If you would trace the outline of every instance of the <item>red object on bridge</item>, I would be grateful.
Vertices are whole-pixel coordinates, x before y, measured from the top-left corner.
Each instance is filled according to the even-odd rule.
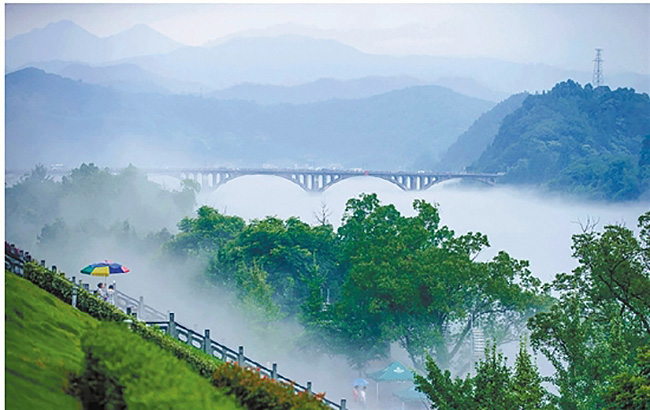
[[[369,171],[365,170],[364,173],[364,175],[369,175]]]

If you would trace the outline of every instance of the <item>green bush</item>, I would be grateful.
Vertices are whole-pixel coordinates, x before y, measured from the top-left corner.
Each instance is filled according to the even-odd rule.
[[[244,368],[232,363],[224,363],[213,375],[212,383],[216,386],[235,396],[241,405],[250,410],[329,410],[330,408],[322,402],[323,394],[311,396],[305,392],[295,393],[292,385],[284,384],[262,376],[253,369]]]
[[[158,347],[148,343],[143,343],[139,336],[130,332],[124,324],[106,323],[102,327],[86,333],[82,339],[82,347],[86,355],[86,365],[84,375],[94,376],[89,378],[79,377],[80,391],[96,391],[94,398],[107,405],[100,408],[160,409],[191,410],[202,409],[237,409],[232,398],[227,398],[220,390],[213,388],[207,380],[199,376],[184,362]],[[125,406],[120,402],[122,393]]]

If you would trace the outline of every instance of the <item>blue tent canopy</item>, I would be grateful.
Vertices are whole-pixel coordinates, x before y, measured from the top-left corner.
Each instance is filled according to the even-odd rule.
[[[405,381],[413,381],[413,372],[406,367],[398,361],[395,361],[389,365],[385,368],[376,372],[368,373],[368,377],[378,382]]]

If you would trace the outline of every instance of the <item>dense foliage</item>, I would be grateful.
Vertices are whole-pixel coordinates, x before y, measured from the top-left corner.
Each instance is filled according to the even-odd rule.
[[[452,380],[448,371],[443,373],[432,359],[427,359],[427,377],[416,376],[417,387],[428,395],[436,410],[469,408],[484,409],[530,409],[591,410],[595,409],[614,410],[645,410],[650,409],[650,253],[650,211],[639,218],[639,238],[629,229],[621,226],[607,225],[602,232],[596,232],[592,223],[583,227],[583,232],[573,237],[574,256],[580,264],[571,274],[559,274],[549,287],[559,296],[548,311],[538,313],[529,320],[532,346],[546,356],[556,369],[550,380],[557,387],[558,396],[550,396],[541,385],[541,379],[523,345],[516,359],[514,372],[510,372],[494,349],[486,351],[486,358],[478,364],[476,377]]]
[[[74,381],[85,408],[128,408],[221,409],[237,409],[234,400],[226,397],[225,393],[210,385],[209,381],[192,371],[187,364],[153,344],[143,343],[141,338],[134,334],[123,324],[107,323],[82,335],[81,343],[86,356],[84,370]]]
[[[218,283],[236,288],[244,298],[248,295],[257,294],[256,300],[263,301],[266,293],[282,308],[283,312],[294,315],[300,312],[300,307],[308,297],[311,289],[318,288],[336,289],[340,282],[335,252],[335,237],[331,225],[310,226],[296,218],[290,218],[285,221],[275,217],[268,217],[262,220],[253,220],[243,229],[239,235],[220,249],[210,267],[208,274]],[[268,288],[264,288],[264,283],[268,284]]]
[[[647,94],[639,94],[630,89],[619,89],[612,91],[607,87],[594,88],[590,85],[583,86],[569,80],[558,84],[549,92],[528,96],[519,109],[504,118],[498,133],[491,144],[472,167],[473,170],[489,172],[506,172],[504,181],[521,184],[542,184],[553,190],[578,194],[596,199],[631,200],[639,198],[648,189],[648,137],[650,133],[650,99]]]
[[[477,255],[489,245],[487,237],[479,233],[456,234],[441,223],[437,207],[422,200],[414,200],[415,217],[404,217],[391,205],[381,205],[375,194],[348,201],[342,224],[338,231],[339,261],[346,274],[341,297],[329,310],[310,312],[310,318],[321,332],[321,337],[337,346],[348,344],[352,341],[361,342],[359,350],[367,352],[378,351],[385,343],[398,342],[408,353],[416,367],[423,368],[425,355],[430,354],[447,367],[466,345],[471,323],[482,321],[488,333],[502,342],[523,326],[527,317],[543,306],[545,297],[540,292],[539,281],[529,273],[526,261],[517,261],[502,251],[489,262],[476,262]],[[368,358],[360,357],[354,363],[361,369]],[[368,337],[365,341],[358,340],[360,336]]]
[[[571,274],[559,274],[551,285],[552,289],[559,294],[557,301],[548,312],[541,313],[530,319],[531,343],[546,356],[556,369],[553,381],[560,391],[559,408],[582,410],[597,408],[606,408],[606,398],[614,382],[621,389],[627,388],[622,384],[625,378],[646,368],[638,355],[643,359],[643,350],[650,346],[650,219],[649,212],[639,217],[639,238],[628,228],[612,225],[604,227],[604,232],[595,232],[592,226],[584,226],[584,232],[573,237],[573,251],[580,264]],[[650,395],[646,389],[645,404],[650,407]]]
[[[416,374],[415,379],[416,389],[426,394],[435,410],[550,410],[554,407],[548,401],[549,396],[542,386],[542,380],[535,365],[526,349],[525,343],[521,342],[519,352],[515,360],[514,370],[509,369],[502,354],[497,352],[496,346],[486,346],[485,357],[476,364],[476,373],[473,377],[468,375],[465,379],[457,378],[452,379],[449,371],[442,371],[430,357],[427,358],[426,368],[427,372],[425,376]]]
[[[527,318],[543,307],[548,298],[539,289],[540,284],[527,269],[527,262],[515,260],[503,251],[488,263],[474,261],[479,252],[488,246],[487,237],[477,232],[458,236],[446,226],[441,226],[437,207],[419,200],[413,204],[418,216],[404,217],[391,205],[381,205],[375,194],[348,201],[343,223],[336,233],[329,224],[310,226],[296,218],[284,220],[273,217],[252,221],[237,233],[232,229],[234,220],[206,207],[200,209],[196,218],[185,218],[180,225],[183,232],[168,242],[167,248],[173,251],[178,243],[190,244],[196,251],[209,248],[199,238],[207,238],[214,256],[205,274],[214,282],[234,290],[240,303],[256,322],[269,327],[282,316],[299,319],[306,329],[301,346],[317,346],[321,353],[344,354],[356,368],[363,370],[369,361],[385,355],[390,342],[397,342],[406,349],[416,366],[423,367],[425,354],[430,353],[447,366],[467,347],[467,338],[471,323],[481,320],[488,334],[501,342],[509,340],[524,326]],[[234,233],[232,240],[222,241]]]

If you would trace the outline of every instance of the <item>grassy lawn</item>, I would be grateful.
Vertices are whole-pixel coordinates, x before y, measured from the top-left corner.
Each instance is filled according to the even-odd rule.
[[[65,393],[68,373],[79,372],[83,364],[83,353],[80,347],[80,335],[86,330],[97,326],[98,321],[64,303],[55,297],[14,274],[5,273],[5,408],[14,410],[59,409],[81,409],[81,403],[75,398]]]

